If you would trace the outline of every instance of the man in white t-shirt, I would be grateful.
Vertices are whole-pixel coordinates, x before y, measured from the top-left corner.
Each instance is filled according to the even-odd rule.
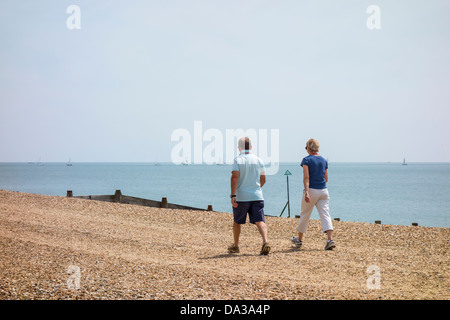
[[[266,183],[265,169],[263,161],[255,155],[250,152],[252,148],[250,139],[246,137],[239,139],[238,146],[240,153],[235,159],[232,167],[231,186],[231,201],[233,208],[233,214],[234,218],[233,227],[233,233],[234,243],[227,249],[231,253],[239,253],[239,238],[241,230],[241,225],[246,223],[247,213],[251,223],[256,225],[263,239],[263,244],[260,253],[262,255],[267,255],[270,251],[270,247],[267,240],[267,228],[264,216],[264,200],[261,187]]]

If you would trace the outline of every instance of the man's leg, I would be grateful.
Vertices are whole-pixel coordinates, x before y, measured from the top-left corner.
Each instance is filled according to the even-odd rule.
[[[261,236],[263,241],[263,244],[260,253],[262,255],[268,255],[271,249],[268,243],[267,230],[267,226],[265,222],[264,211],[264,201],[253,201],[250,210],[249,209],[250,222],[256,225]]]
[[[245,202],[238,202],[238,206],[237,207],[233,207],[233,228],[232,226],[233,234],[233,245],[228,248],[228,252],[235,253],[239,252],[239,240],[241,229],[241,224],[245,224],[246,220],[248,204]]]
[[[238,246],[239,242],[239,240],[241,229],[241,225],[235,222],[233,222],[233,233],[234,245],[237,246]]]
[[[254,223],[257,227],[259,232],[261,235],[263,240],[263,244],[268,242],[267,237],[267,226],[265,222],[264,213],[264,201],[252,201],[249,211],[250,223]]]
[[[255,222],[256,225],[260,234],[261,234],[263,240],[263,244],[264,244],[268,242],[267,233],[267,226],[264,221],[258,221],[260,222]]]
[[[271,248],[267,240],[267,226],[265,222],[263,221],[257,221],[259,222],[255,222],[255,224],[257,227],[261,235],[263,240],[263,244],[260,253],[260,255],[268,255],[271,249]]]

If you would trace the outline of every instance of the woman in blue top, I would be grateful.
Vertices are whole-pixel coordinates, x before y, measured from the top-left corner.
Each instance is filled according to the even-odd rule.
[[[329,194],[326,184],[328,181],[328,165],[327,160],[318,154],[319,148],[319,142],[313,138],[307,141],[305,148],[309,155],[302,160],[301,165],[303,168],[303,176],[304,192],[301,207],[301,214],[297,229],[298,233],[298,237],[291,237],[292,242],[299,248],[302,246],[303,236],[306,231],[313,208],[317,207],[322,225],[322,229],[328,238],[325,250],[332,250],[335,246],[332,236],[333,228],[331,218],[329,212]]]

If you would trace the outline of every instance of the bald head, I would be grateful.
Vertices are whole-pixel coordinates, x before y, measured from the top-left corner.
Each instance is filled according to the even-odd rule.
[[[238,146],[239,150],[250,150],[252,147],[250,139],[247,137],[241,137],[238,142]]]

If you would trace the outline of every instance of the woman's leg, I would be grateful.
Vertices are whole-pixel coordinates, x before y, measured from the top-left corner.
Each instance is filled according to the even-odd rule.
[[[321,189],[321,194],[319,199],[316,204],[316,207],[318,211],[321,220],[322,228],[323,232],[326,233],[328,240],[332,240],[332,237],[333,229],[331,217],[329,213],[329,194],[327,189],[323,189],[322,191]]]
[[[306,232],[310,217],[317,200],[315,192],[311,189],[310,188],[309,192],[311,200],[308,204],[305,200],[305,195],[303,195],[301,207],[301,212],[300,217],[297,228],[299,239],[300,242],[303,238],[303,234]]]

